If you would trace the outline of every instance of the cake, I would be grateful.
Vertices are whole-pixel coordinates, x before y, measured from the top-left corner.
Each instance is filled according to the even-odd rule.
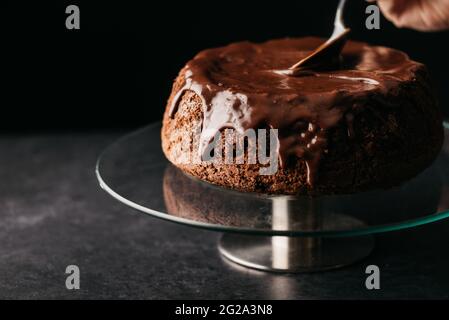
[[[304,38],[271,40],[263,43],[240,42],[200,52],[182,69],[174,83],[164,115],[161,135],[163,151],[170,162],[187,174],[211,183],[241,191],[280,194],[304,194],[315,195],[358,192],[378,188],[388,188],[411,178],[430,165],[440,151],[443,139],[442,120],[425,65],[411,60],[403,51],[352,41],[347,42],[340,57],[319,67],[292,72],[289,68],[325,41],[319,38]],[[255,150],[258,160],[264,159],[262,155],[270,155],[269,162],[255,161],[250,155]],[[274,163],[278,165],[268,174],[261,171]],[[228,155],[235,156],[234,161],[223,161]],[[251,129],[256,135],[256,140],[251,139]]]

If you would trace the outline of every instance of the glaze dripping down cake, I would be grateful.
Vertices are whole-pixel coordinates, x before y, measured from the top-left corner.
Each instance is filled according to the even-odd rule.
[[[288,69],[322,43],[323,39],[309,37],[305,38],[274,40],[259,44],[242,42],[200,52],[182,69],[174,84],[163,119],[162,138],[163,151],[171,163],[190,175],[214,184],[243,191],[283,194],[313,194],[351,193],[377,188],[391,187],[414,176],[431,164],[441,148],[443,137],[442,119],[432,89],[426,68],[423,64],[410,60],[406,54],[398,50],[349,41],[336,61],[317,70],[305,70],[292,74]],[[274,152],[279,165],[273,174],[260,174],[262,164],[249,161],[217,162],[204,160],[203,156],[208,144],[217,135],[224,137],[226,129],[232,129],[237,133],[261,129],[276,129],[276,144],[268,146],[268,152]],[[193,162],[192,154],[201,155]],[[241,156],[247,161],[249,156],[245,153]],[[244,150],[250,147],[245,141]],[[268,133],[265,142],[271,137]]]

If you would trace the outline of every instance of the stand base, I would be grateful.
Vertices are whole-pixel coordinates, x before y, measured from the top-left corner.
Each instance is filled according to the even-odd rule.
[[[277,236],[270,237],[262,236],[254,236],[235,234],[224,234],[220,240],[218,247],[221,254],[226,258],[233,262],[243,266],[264,271],[297,273],[314,272],[338,268],[351,264],[368,256],[374,248],[374,238],[371,236],[364,236],[345,238],[309,238]]]

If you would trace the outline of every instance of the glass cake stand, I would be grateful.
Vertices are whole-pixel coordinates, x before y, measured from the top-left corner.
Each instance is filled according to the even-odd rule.
[[[161,150],[160,134],[161,124],[156,123],[121,138],[106,149],[97,160],[96,173],[101,187],[110,195],[126,205],[151,216],[190,226],[223,232],[218,247],[220,253],[226,258],[240,265],[261,270],[283,272],[308,272],[331,269],[347,265],[367,256],[374,247],[373,234],[415,227],[440,220],[449,216],[449,124],[445,123],[445,143],[439,156],[432,166],[413,179],[395,188],[354,194],[315,197],[299,196],[279,196],[239,192],[219,187],[191,178],[169,164]]]

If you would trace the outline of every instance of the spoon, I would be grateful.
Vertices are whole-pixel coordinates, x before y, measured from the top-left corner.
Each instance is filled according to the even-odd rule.
[[[334,29],[330,38],[324,43],[317,48],[310,54],[289,68],[292,74],[294,75],[301,70],[304,69],[314,68],[332,60],[339,56],[346,42],[348,34],[351,30],[345,26],[343,20],[343,11],[346,0],[340,0],[338,5],[334,22]]]

